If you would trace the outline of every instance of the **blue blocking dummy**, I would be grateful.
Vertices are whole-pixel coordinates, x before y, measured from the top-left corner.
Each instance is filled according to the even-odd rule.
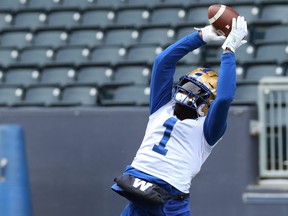
[[[24,136],[24,132],[22,127],[18,125],[0,125],[0,216],[32,216],[32,206],[30,192],[28,170],[26,156]]]

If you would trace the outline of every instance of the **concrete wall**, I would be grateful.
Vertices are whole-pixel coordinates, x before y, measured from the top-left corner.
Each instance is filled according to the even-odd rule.
[[[25,129],[28,161],[30,174],[30,182],[32,190],[33,207],[35,216],[110,216],[119,215],[127,201],[111,191],[110,187],[113,183],[113,178],[121,173],[127,164],[131,162],[143,137],[148,117],[148,108],[83,108],[51,109],[15,108],[15,109],[0,109],[0,124],[9,123],[21,124]],[[246,190],[248,185],[256,183],[258,172],[258,139],[249,135],[249,124],[251,119],[257,119],[256,109],[252,107],[238,107],[234,106],[229,113],[227,132],[222,140],[205,163],[202,170],[192,183],[191,192],[191,209],[194,216],[273,216],[288,216],[288,208],[286,204],[256,205],[244,203],[241,196]]]

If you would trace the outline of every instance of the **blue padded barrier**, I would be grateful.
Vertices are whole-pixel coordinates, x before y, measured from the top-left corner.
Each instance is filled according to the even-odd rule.
[[[0,125],[0,216],[32,216],[32,207],[29,184],[28,171],[25,149],[24,134],[23,128],[21,126],[12,124],[5,125]]]

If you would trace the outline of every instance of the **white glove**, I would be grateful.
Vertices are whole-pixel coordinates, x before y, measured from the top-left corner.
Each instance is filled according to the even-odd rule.
[[[198,28],[194,27],[195,30],[203,32],[202,33],[202,37],[204,42],[205,40],[206,44],[207,42],[216,41],[220,41],[225,39],[227,37],[218,35],[217,34],[215,30],[212,25],[207,25],[209,26],[206,26],[202,28]]]
[[[243,16],[238,16],[237,19],[235,18],[232,19],[232,28],[230,33],[226,39],[222,46],[223,49],[229,48],[232,52],[235,52],[236,49],[247,42],[248,41],[242,39],[248,34],[247,26],[247,23],[244,18]]]

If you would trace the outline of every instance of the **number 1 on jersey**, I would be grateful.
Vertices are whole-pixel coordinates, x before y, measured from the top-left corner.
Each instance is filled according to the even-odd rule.
[[[163,126],[167,128],[166,129],[162,138],[158,145],[154,145],[152,150],[156,152],[165,156],[167,154],[168,150],[165,148],[167,143],[171,136],[172,131],[174,126],[177,121],[177,119],[173,117],[171,117],[164,122]]]

